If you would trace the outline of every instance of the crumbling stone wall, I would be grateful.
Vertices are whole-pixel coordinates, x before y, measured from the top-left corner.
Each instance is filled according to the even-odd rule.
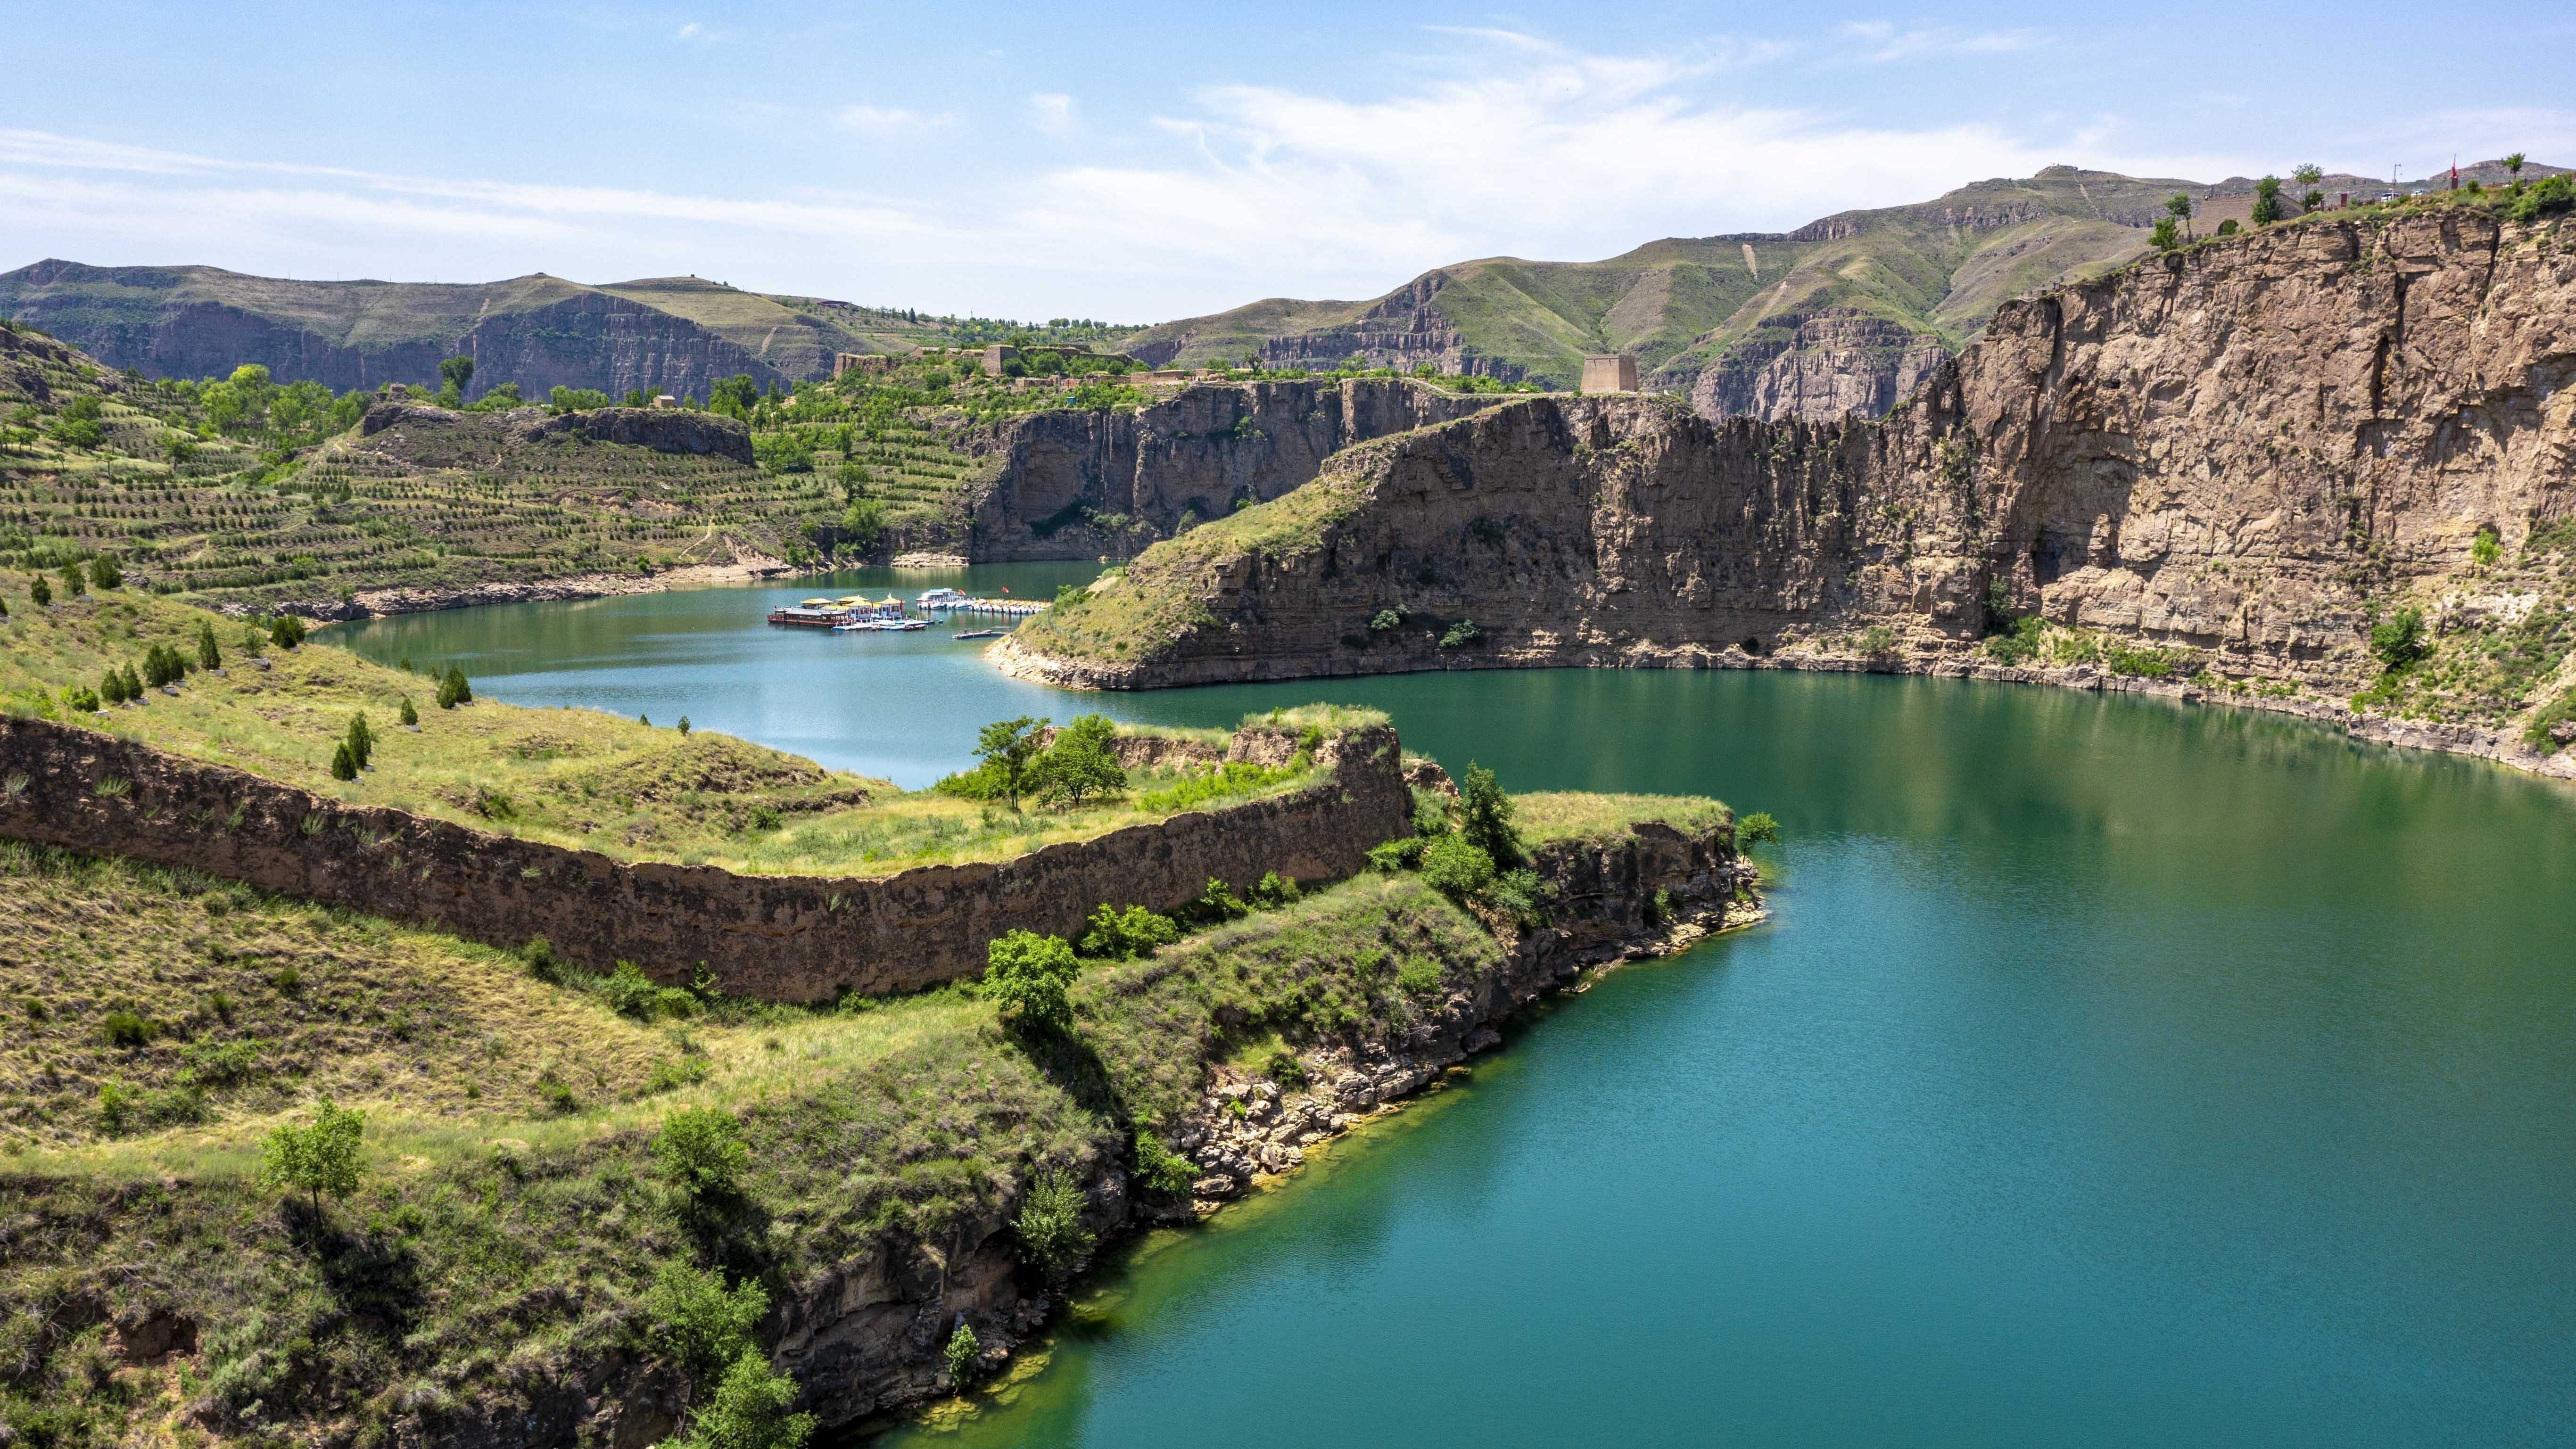
[[[47,720],[0,718],[0,834],[30,842],[191,868],[293,896],[427,925],[495,946],[515,947],[543,935],[562,956],[598,972],[629,959],[660,982],[685,983],[703,966],[725,992],[783,1002],[912,990],[980,973],[990,940],[1014,928],[1071,936],[1098,902],[1171,909],[1198,895],[1212,875],[1242,888],[1269,870],[1307,882],[1339,878],[1363,869],[1367,847],[1408,830],[1409,805],[1396,733],[1378,726],[1327,737],[1316,756],[1330,771],[1300,792],[1211,812],[1190,812],[997,863],[921,866],[886,877],[744,876],[715,867],[619,862],[600,854],[504,836],[388,808],[348,805],[290,785]],[[1295,745],[1284,732],[1246,729],[1227,753],[1272,763]]]

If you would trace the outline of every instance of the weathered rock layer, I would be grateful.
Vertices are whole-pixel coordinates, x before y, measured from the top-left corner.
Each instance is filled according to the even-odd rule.
[[[2482,529],[2506,552],[2576,508],[2576,250],[2559,227],[2511,227],[2479,213],[2449,212],[2379,224],[2320,221],[2165,257],[2005,306],[1982,338],[1882,422],[1708,421],[1667,399],[1533,399],[1341,454],[1303,496],[1149,551],[1088,607],[1167,622],[1117,652],[1082,633],[1083,611],[1033,624],[997,653],[1006,669],[1070,685],[1116,687],[1509,665],[1732,664],[1848,652],[1850,631],[1884,628],[1883,666],[1960,660],[1988,622],[1989,585],[2014,610],[2146,643],[2191,645],[2222,675],[2346,691],[2375,669],[2364,647],[2373,612],[2467,569]]]

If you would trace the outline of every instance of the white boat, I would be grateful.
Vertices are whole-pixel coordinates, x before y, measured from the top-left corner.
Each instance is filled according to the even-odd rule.
[[[923,591],[918,597],[917,606],[925,610],[953,608],[968,602],[968,596],[958,589],[951,587],[939,587]]]

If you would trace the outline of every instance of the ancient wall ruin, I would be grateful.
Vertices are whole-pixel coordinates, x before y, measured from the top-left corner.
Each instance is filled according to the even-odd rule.
[[[727,993],[788,1002],[917,989],[981,972],[989,940],[1015,928],[1071,937],[1096,903],[1137,903],[1167,911],[1200,894],[1212,876],[1242,887],[1271,870],[1306,882],[1340,878],[1363,868],[1367,847],[1409,829],[1409,805],[1396,733],[1376,726],[1327,737],[1316,757],[1328,770],[1302,791],[1210,812],[1191,812],[1000,862],[921,866],[886,877],[744,876],[715,867],[627,862],[379,807],[352,806],[279,782],[51,721],[0,718],[0,834],[34,843],[196,869],[279,893],[417,923],[504,948],[544,936],[561,956],[597,972],[628,959],[660,982],[688,982],[702,966]],[[1286,757],[1294,738],[1254,728],[1237,737],[1236,754]]]

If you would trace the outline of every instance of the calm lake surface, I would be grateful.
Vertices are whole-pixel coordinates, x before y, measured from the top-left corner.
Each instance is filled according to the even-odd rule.
[[[2273,717],[2030,688],[1874,677],[1549,670],[1080,697],[1002,678],[947,632],[841,637],[768,629],[758,616],[779,598],[950,582],[1043,597],[1090,567],[1019,566],[451,612],[324,631],[375,659],[463,664],[489,698],[589,706],[726,731],[914,786],[961,766],[978,724],[1018,713],[1206,724],[1319,697],[1386,707],[1414,749],[1497,768],[1508,787],[1707,793],[1782,817],[1770,924],[1669,961],[1633,967],[1533,1014],[1461,1084],[1335,1148],[1283,1190],[1127,1254],[1077,1306],[1046,1366],[957,1428],[889,1435],[904,1446],[1499,1445],[2569,1445],[2576,1424],[2576,795],[2476,763],[2383,751]]]

